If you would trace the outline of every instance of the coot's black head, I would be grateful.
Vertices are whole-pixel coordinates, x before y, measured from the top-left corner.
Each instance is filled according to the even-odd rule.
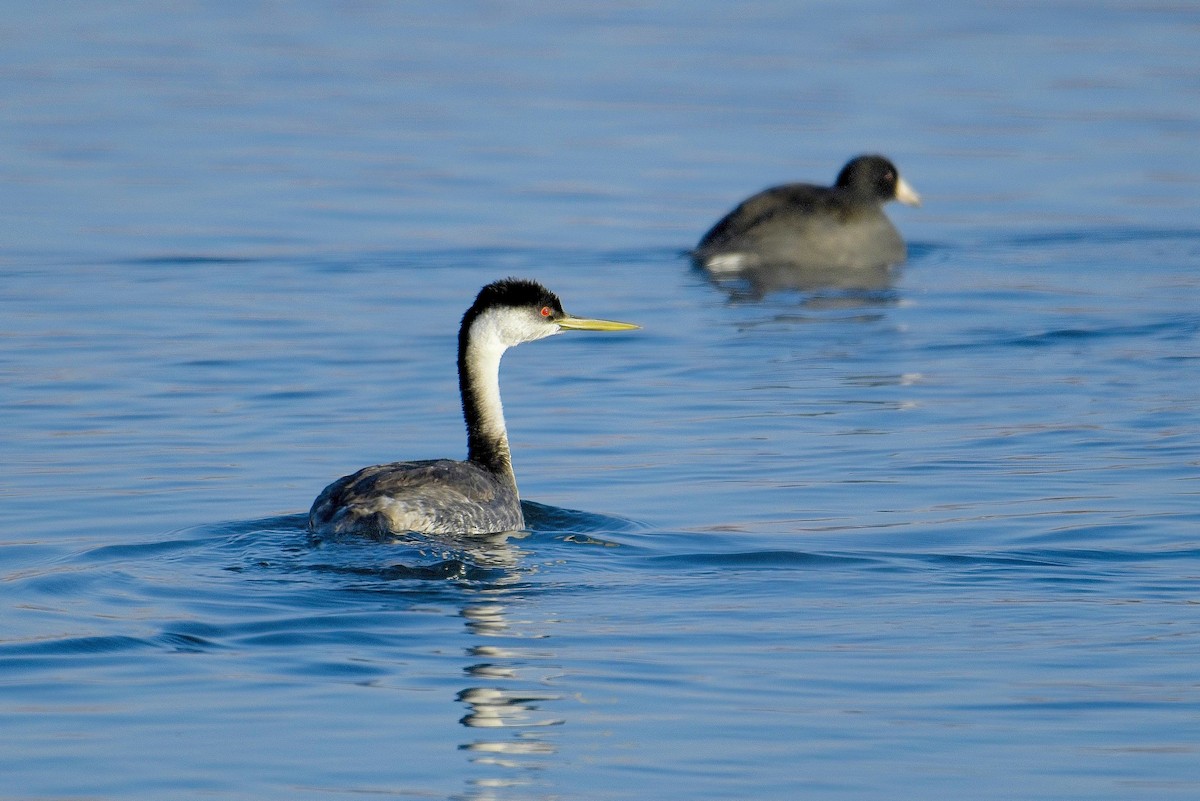
[[[908,205],[920,205],[920,199],[916,192],[903,180],[894,164],[882,155],[862,155],[853,159],[846,164],[838,175],[835,185],[848,191],[858,199],[875,201],[881,203],[897,200]]]

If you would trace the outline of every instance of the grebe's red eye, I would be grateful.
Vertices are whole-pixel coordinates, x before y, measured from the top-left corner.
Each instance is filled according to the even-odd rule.
[[[540,310],[541,316],[546,317],[550,317],[553,313],[552,309],[548,306],[543,306]]]

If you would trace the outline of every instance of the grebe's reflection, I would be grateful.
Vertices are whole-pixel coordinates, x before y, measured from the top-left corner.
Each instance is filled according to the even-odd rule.
[[[463,746],[466,750],[490,753],[507,753],[510,748],[517,753],[530,753],[530,733],[523,730],[563,724],[563,719],[541,713],[541,703],[560,699],[560,694],[531,688],[531,683],[544,680],[526,675],[535,661],[545,660],[550,656],[547,652],[482,645],[468,649],[468,656],[487,660],[465,667],[466,675],[489,685],[468,687],[458,694],[458,700],[466,704],[470,711],[459,722],[470,728],[501,728],[522,730],[516,733],[524,738],[519,743],[507,738],[497,742],[474,743]],[[500,637],[520,636],[507,631],[508,625],[504,618],[505,606],[496,604],[475,606],[464,609],[463,614],[468,620],[467,627],[479,636]],[[531,752],[546,753],[546,749],[538,748]]]
[[[545,647],[549,634],[538,628],[537,621],[519,617],[521,591],[517,586],[533,569],[521,559],[529,554],[516,546],[517,537],[501,535],[503,539],[491,538],[483,553],[473,553],[472,557],[484,557],[476,564],[503,571],[477,592],[477,602],[465,605],[461,612],[471,642],[464,650],[468,660],[462,671],[471,683],[457,694],[456,701],[466,708],[459,722],[478,736],[459,746],[473,764],[489,772],[488,776],[469,779],[467,798],[482,800],[545,797],[545,772],[558,749],[549,731],[566,721],[548,707],[563,697],[551,687],[562,671],[555,665],[555,654]]]

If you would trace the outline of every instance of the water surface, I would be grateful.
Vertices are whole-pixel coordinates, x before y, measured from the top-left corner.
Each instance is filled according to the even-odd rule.
[[[1186,7],[1048,4],[949,8],[910,4],[756,4],[735,16],[713,4],[470,7],[304,4],[227,13],[210,7],[85,6],[12,12],[3,23],[0,89],[5,95],[0,304],[0,509],[0,766],[8,798],[216,798],[733,799],[1193,799],[1200,790],[1200,531],[1197,348],[1200,314],[1195,13]],[[453,361],[457,321],[480,285],[509,274],[543,279],[574,313],[640,322],[644,330],[621,336],[574,334],[520,347],[506,355],[501,378],[529,531],[477,542],[312,543],[303,512],[329,480],[376,461],[464,454]],[[681,253],[739,198],[779,180],[830,179],[850,154],[887,151],[927,201],[923,210],[892,209],[912,256],[890,285],[865,292],[744,292],[696,274]]]

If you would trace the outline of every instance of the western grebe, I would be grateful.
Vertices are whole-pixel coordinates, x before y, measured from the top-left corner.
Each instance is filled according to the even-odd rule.
[[[318,536],[356,534],[383,536],[391,533],[478,534],[521,530],[524,524],[502,408],[498,376],[501,357],[507,348],[570,330],[621,331],[640,327],[629,323],[573,317],[565,312],[558,297],[537,282],[511,278],[486,285],[461,320],[458,344],[458,372],[468,443],[467,461],[445,459],[388,463],[364,468],[329,485],[316,499],[309,513],[309,529]]]
[[[855,157],[844,166],[832,187],[801,183],[788,184],[767,189],[745,200],[718,222],[702,238],[692,254],[694,261],[714,275],[734,274],[757,268],[791,268],[795,270],[866,270],[898,264],[906,258],[905,242],[882,210],[883,204],[894,199],[912,206],[920,205],[920,197],[900,176],[894,164],[879,154]]]

